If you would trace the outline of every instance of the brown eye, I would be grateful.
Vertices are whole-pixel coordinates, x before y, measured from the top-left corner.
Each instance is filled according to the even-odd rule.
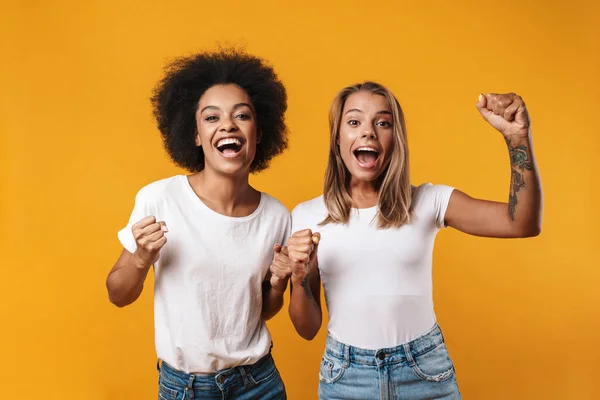
[[[205,118],[205,121],[210,122],[216,121],[217,119],[217,117],[215,116],[209,116]]]
[[[358,126],[359,124],[360,123],[356,120],[349,120],[348,123],[349,125],[354,126]]]

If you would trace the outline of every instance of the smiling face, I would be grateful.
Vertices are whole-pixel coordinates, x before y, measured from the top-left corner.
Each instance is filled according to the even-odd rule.
[[[257,135],[257,127],[255,111],[250,98],[244,90],[233,84],[216,85],[206,90],[199,100],[196,115],[197,132],[196,139],[196,146],[202,146],[205,162],[205,168],[227,175],[248,174],[256,153]]]
[[[366,91],[359,91],[347,97],[342,112],[339,129],[338,144],[341,157],[353,180],[372,182],[381,176],[389,164],[393,148],[393,140],[394,132],[392,111],[386,98],[381,95]]]

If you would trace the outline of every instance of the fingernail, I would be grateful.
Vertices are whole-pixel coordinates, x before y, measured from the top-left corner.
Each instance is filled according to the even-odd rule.
[[[168,232],[168,229],[166,225],[161,225],[161,230],[164,232]]]
[[[483,95],[484,94],[479,94],[478,101],[479,102],[481,102]]]

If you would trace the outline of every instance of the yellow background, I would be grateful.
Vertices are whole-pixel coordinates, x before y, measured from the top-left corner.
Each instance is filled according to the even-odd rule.
[[[147,99],[166,62],[177,56],[215,47],[216,42],[238,44],[272,62],[289,92],[290,149],[267,171],[251,179],[254,186],[282,200],[289,207],[320,194],[328,146],[327,111],[338,88],[371,78],[391,87],[403,105],[408,121],[413,183],[432,182],[453,185],[476,197],[506,200],[509,178],[507,151],[499,134],[485,124],[474,107],[479,92],[517,92],[525,98],[533,119],[534,141],[544,186],[545,210],[542,236],[529,240],[494,240],[471,237],[449,229],[439,234],[434,255],[434,293],[437,316],[444,330],[464,399],[600,399],[600,277],[597,186],[599,143],[600,8],[595,1],[419,2],[383,1],[116,1],[3,1],[0,7],[0,264],[0,398],[5,399],[155,399],[157,379],[153,339],[151,283],[136,304],[120,310],[109,303],[103,281],[121,249],[115,233],[127,222],[137,190],[152,181],[179,173],[164,154]],[[319,360],[324,346],[325,328],[313,342],[304,342],[294,331],[285,311],[269,323],[275,342],[274,355],[292,399],[316,399]]]

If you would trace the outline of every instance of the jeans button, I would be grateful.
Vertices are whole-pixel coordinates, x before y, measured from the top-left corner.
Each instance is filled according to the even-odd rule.
[[[377,356],[378,359],[380,360],[384,360],[386,356],[385,353],[379,353]]]

